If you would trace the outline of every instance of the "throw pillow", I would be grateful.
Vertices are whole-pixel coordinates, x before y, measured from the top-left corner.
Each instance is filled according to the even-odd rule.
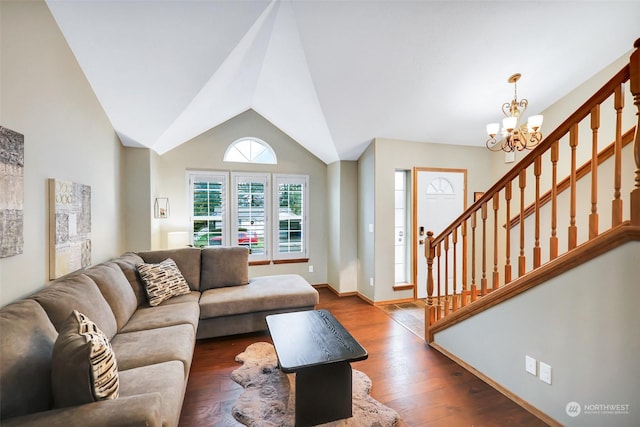
[[[53,348],[52,357],[52,384],[55,407],[73,406],[101,400],[116,399],[119,393],[119,379],[116,358],[108,339],[96,324],[75,309],[62,325]]]
[[[170,257],[158,264],[150,264],[140,263],[135,265],[145,284],[146,290],[149,300],[150,306],[156,306],[166,300],[176,296],[191,293],[188,284],[175,263],[171,258]]]

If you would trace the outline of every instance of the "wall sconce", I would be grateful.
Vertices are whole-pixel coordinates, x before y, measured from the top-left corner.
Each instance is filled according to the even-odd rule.
[[[154,218],[164,219],[169,217],[170,207],[168,198],[156,198],[154,205]]]

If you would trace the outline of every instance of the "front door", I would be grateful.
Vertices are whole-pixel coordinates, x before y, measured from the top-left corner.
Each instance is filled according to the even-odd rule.
[[[415,208],[414,225],[414,251],[415,257],[414,268],[415,298],[427,298],[426,290],[427,268],[425,255],[426,237],[427,231],[432,231],[435,237],[441,232],[466,209],[466,170],[453,169],[414,168],[414,204]],[[450,253],[448,274],[449,292],[453,293],[453,268],[452,257]],[[457,262],[457,281],[461,280],[462,263]],[[458,259],[462,259],[461,245],[457,245]],[[434,281],[437,273],[437,267],[434,263]],[[444,287],[444,277],[440,276],[442,281]],[[450,246],[450,251],[454,250]],[[458,288],[461,289],[460,282]]]

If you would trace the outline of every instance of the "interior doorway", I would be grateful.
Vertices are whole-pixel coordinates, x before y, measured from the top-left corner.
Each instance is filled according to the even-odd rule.
[[[418,299],[427,298],[426,286],[427,270],[425,252],[427,231],[432,231],[436,237],[441,231],[466,210],[466,187],[467,169],[461,169],[425,168],[415,167],[413,172],[414,178],[414,192],[413,197],[414,217],[414,239],[413,245],[414,249],[413,278],[415,284],[414,297]],[[453,290],[453,265],[450,260],[454,257],[450,257],[448,281],[451,293]],[[462,265],[457,265],[457,275],[458,281],[462,276],[461,271]],[[461,252],[461,247],[457,246],[456,250]],[[434,275],[436,272],[437,266],[434,266]]]

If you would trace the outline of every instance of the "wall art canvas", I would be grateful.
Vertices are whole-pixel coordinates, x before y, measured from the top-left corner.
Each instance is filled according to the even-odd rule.
[[[23,253],[23,214],[24,192],[24,135],[1,126],[0,127],[0,258],[13,256]]]
[[[54,279],[82,268],[88,267],[91,263],[91,186],[55,179],[49,179],[50,235],[50,279]]]

